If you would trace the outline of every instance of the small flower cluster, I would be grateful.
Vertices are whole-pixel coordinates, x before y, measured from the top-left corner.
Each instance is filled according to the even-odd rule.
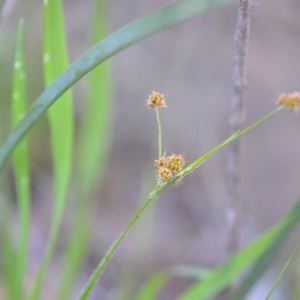
[[[155,108],[160,109],[165,108],[167,107],[164,95],[161,93],[155,91],[151,91],[153,92],[149,95],[147,103],[147,106],[151,108]]]
[[[286,107],[289,111],[294,112],[298,110],[300,106],[300,93],[298,92],[293,92],[295,93],[287,94],[283,94],[279,95],[277,102],[278,104]]]
[[[163,184],[170,182],[174,177],[176,175],[183,169],[185,162],[184,157],[181,155],[177,155],[173,154],[165,158],[164,156],[156,160],[155,161],[155,165],[157,169],[157,175],[158,183],[162,185]]]

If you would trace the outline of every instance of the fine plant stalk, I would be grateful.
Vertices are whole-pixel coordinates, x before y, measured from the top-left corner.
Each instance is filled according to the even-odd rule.
[[[280,111],[283,107],[277,107],[272,111],[261,118],[246,128],[233,134],[233,135],[207,153],[197,159],[179,173],[169,182],[165,184],[160,186],[156,186],[155,188],[149,195],[145,201],[135,214],[115,241],[105,254],[100,262],[93,272],[78,298],[80,300],[87,300],[92,290],[97,282],[101,276],[107,265],[112,258],[121,243],[125,238],[130,230],[136,223],[139,218],[144,211],[155,198],[167,187],[173,183],[184,178],[186,176],[192,172],[205,162],[208,158],[218,151],[248,132]]]
[[[278,285],[280,281],[283,277],[291,263],[299,251],[300,247],[300,240],[299,240],[294,248],[292,252],[282,269],[275,281],[270,290],[265,298],[265,300],[270,300],[273,293]]]
[[[23,287],[27,262],[29,237],[30,217],[30,177],[28,151],[28,145],[27,140],[23,140],[15,150],[13,154],[13,169],[16,189],[20,213],[20,236],[15,263],[14,286],[11,292],[13,299],[17,300],[21,299],[24,294]],[[24,24],[23,20],[20,20],[18,33],[14,67],[12,99],[12,105],[11,109],[12,115],[12,127],[16,126],[23,117],[26,111],[25,78],[23,59],[23,34]]]
[[[104,39],[84,54],[46,89],[33,104],[24,118],[14,130],[9,135],[0,150],[0,171],[2,170],[12,151],[22,138],[43,115],[52,104],[65,92],[85,75],[111,56],[136,43],[142,39],[194,17],[214,7],[230,2],[232,0],[180,0],[172,3],[158,10],[127,25]]]
[[[159,112],[158,108],[155,108],[157,124],[158,128],[158,157],[161,158],[162,156],[162,134],[161,123],[160,119]]]

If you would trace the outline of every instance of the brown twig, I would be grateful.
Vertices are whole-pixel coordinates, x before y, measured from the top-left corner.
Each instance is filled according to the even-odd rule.
[[[229,119],[231,133],[233,133],[242,128],[243,128],[245,120],[245,105],[247,86],[247,51],[249,38],[250,20],[252,1],[250,0],[239,0],[238,15],[234,37],[234,54],[233,77],[233,94],[231,104],[230,121]],[[235,252],[239,246],[239,240],[238,231],[242,208],[240,196],[240,163],[242,146],[241,139],[239,139],[230,145],[227,163],[226,177],[229,200],[228,215],[229,234],[228,249],[231,253]]]

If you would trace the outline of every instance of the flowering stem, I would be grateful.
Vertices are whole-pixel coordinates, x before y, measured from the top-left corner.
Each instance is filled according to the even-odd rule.
[[[142,213],[157,196],[167,185],[162,186],[158,186],[150,193],[148,197],[132,218],[118,237],[106,253],[98,265],[78,298],[78,300],[87,300],[94,286],[105,269],[105,268],[118,248],[120,244],[124,239],[127,235],[131,228],[133,227],[140,217]]]
[[[228,139],[197,159],[179,173],[170,181],[162,185],[156,186],[126,226],[106,253],[98,265],[89,279],[86,285],[83,289],[77,300],[87,300],[93,288],[101,276],[107,265],[117,250],[121,243],[125,238],[131,229],[137,222],[141,215],[157,196],[166,188],[178,180],[182,179],[186,176],[192,172],[205,162],[208,158],[218,151],[237,139],[256,127],[260,124],[276,114],[282,109],[282,107],[278,107],[246,128],[242,130],[236,132],[228,138]]]
[[[161,123],[159,115],[159,111],[158,108],[155,108],[157,122],[158,128],[158,157],[160,158],[162,155],[162,136]]]

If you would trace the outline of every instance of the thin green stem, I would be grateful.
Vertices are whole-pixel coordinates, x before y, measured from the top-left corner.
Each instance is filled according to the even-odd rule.
[[[161,123],[160,119],[159,112],[158,108],[155,108],[157,122],[158,128],[158,157],[161,158],[162,154],[162,136]]]
[[[291,254],[285,264],[275,281],[272,286],[270,290],[265,298],[265,300],[269,300],[271,297],[274,291],[278,285],[280,281],[284,275],[291,263],[294,258],[299,251],[300,247],[300,240],[299,240],[294,248],[293,252]]]
[[[83,300],[87,299],[94,286],[102,273],[121,243],[127,235],[130,230],[135,224],[138,220],[143,212],[149,205],[166,186],[166,185],[162,186],[156,186],[154,190],[150,193],[146,200],[138,210],[115,241],[106,253],[95,270],[91,277],[78,298],[79,300]]]

